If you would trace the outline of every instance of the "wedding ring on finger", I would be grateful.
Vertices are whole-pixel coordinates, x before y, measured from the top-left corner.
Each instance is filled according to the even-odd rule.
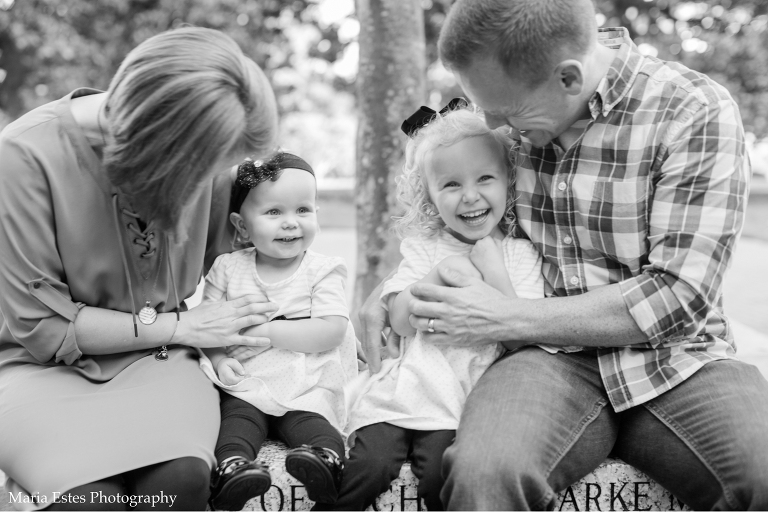
[[[435,321],[435,318],[430,318],[427,325],[427,332],[431,333],[435,333],[434,325]]]

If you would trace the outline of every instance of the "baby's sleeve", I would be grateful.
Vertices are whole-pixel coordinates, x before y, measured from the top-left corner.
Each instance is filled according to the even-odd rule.
[[[385,283],[381,296],[382,299],[393,293],[400,293],[407,287],[425,277],[431,270],[435,244],[433,240],[421,237],[412,237],[404,239],[401,243],[400,250],[403,258],[394,276]]]
[[[316,274],[312,288],[311,303],[311,317],[338,316],[349,318],[349,312],[346,303],[345,287],[347,275],[346,264],[342,258],[334,257],[329,257]]]
[[[512,263],[510,266],[511,271],[510,276],[512,284],[518,297],[529,299],[539,299],[544,298],[544,279],[541,271],[542,265],[542,259],[540,253],[530,241],[523,239],[513,239]]]
[[[216,258],[211,268],[206,276],[203,293],[202,303],[211,302],[217,302],[226,298],[227,283],[229,282],[229,278],[232,256],[231,254],[222,254]]]

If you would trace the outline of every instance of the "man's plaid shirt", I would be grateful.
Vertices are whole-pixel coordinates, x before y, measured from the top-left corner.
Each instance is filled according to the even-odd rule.
[[[571,296],[618,282],[630,314],[649,339],[647,343],[620,348],[597,349],[602,379],[614,409],[619,412],[647,401],[676,386],[708,362],[735,356],[733,335],[722,306],[722,282],[743,223],[750,172],[741,120],[736,104],[725,89],[708,78],[681,65],[641,55],[624,29],[601,29],[599,42],[618,49],[618,54],[589,104],[592,118],[580,139],[565,151],[553,144],[535,149],[523,138],[517,176],[517,214],[522,228],[544,257],[543,272],[550,296]]]

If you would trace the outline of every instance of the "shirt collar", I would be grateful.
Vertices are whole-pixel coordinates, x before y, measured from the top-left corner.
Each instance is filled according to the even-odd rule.
[[[616,28],[598,28],[598,42],[610,48],[619,50],[608,71],[599,83],[596,91],[589,101],[589,107],[593,118],[597,118],[599,114],[607,116],[614,106],[622,100],[629,91],[639,71],[644,58],[630,38],[626,28],[620,27]]]

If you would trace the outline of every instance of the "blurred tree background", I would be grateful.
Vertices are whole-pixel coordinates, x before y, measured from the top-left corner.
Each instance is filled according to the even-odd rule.
[[[359,26],[352,0],[0,0],[0,127],[33,108],[84,85],[104,89],[127,51],[149,36],[184,23],[215,28],[230,34],[268,73],[278,95],[282,116],[282,145],[309,155],[323,178],[352,178],[355,173],[355,137],[357,125],[355,82],[357,75]],[[768,138],[768,3],[764,0],[706,0],[697,2],[674,0],[595,0],[601,26],[626,26],[643,53],[677,61],[706,73],[730,90],[739,104],[751,142]],[[426,40],[426,90],[424,103],[435,108],[460,92],[451,76],[437,60],[436,39],[451,0],[402,0],[420,6],[424,12],[424,32]],[[756,170],[763,172],[766,165],[756,160]]]

